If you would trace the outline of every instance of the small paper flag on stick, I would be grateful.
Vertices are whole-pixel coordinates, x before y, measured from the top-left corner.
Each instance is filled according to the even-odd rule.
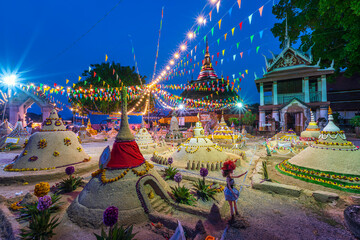
[[[259,9],[260,16],[262,16],[262,14],[264,6],[261,6]]]

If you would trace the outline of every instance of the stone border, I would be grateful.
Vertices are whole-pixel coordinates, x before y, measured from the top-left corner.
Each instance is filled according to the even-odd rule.
[[[313,197],[316,201],[323,202],[332,202],[339,199],[339,195],[335,193],[324,191],[319,190],[313,191],[295,186],[277,183],[270,182],[268,181],[264,181],[261,173],[262,169],[262,161],[259,161],[256,165],[252,178],[251,185],[252,183],[252,188],[263,191],[268,192],[295,197],[299,197],[303,194]]]

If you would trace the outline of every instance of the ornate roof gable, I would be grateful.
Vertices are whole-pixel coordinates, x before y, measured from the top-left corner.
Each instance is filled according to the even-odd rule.
[[[281,68],[298,65],[310,65],[312,62],[312,56],[310,55],[309,57],[304,54],[303,54],[289,46],[288,46],[277,56],[270,60],[268,61],[266,58],[266,62],[267,72],[270,72],[276,69]]]

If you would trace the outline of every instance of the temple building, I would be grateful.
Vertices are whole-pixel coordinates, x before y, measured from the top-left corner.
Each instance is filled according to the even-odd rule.
[[[206,51],[204,60],[202,62],[202,66],[199,74],[197,79],[191,81],[185,90],[181,93],[181,97],[193,99],[216,100],[222,99],[224,101],[230,98],[233,100],[239,97],[234,90],[230,85],[228,80],[222,78],[218,78],[216,73],[212,66],[208,43],[206,38]]]
[[[262,78],[256,78],[255,82],[260,95],[259,118],[259,131],[265,131],[270,130],[269,124],[266,119],[272,119],[279,122],[282,131],[294,130],[298,134],[305,130],[310,121],[310,108],[315,112],[315,120],[319,122],[319,127],[324,127],[327,120],[327,110],[330,104],[327,98],[327,76],[334,73],[333,62],[329,68],[323,69],[320,68],[320,58],[314,66],[311,52],[311,48],[305,53],[299,50],[296,50],[290,46],[290,40],[286,32],[285,42],[285,46],[281,53],[276,56],[272,53],[272,59],[265,58],[266,66],[266,71]],[[267,118],[265,116],[272,116]]]

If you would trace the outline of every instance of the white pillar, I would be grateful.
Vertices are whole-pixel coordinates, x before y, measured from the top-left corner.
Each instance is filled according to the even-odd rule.
[[[264,92],[263,83],[260,83],[260,106],[263,106],[264,104]]]
[[[273,84],[273,105],[278,105],[278,98],[277,94],[278,96],[277,85],[277,81],[274,81]]]
[[[303,81],[304,83],[304,91],[303,91],[305,96],[304,97],[304,101],[305,103],[309,103],[310,102],[309,91],[309,77],[304,77]]]
[[[326,79],[326,75],[322,75],[321,78],[321,90],[322,92],[321,97],[322,95],[321,100],[323,102],[327,102],[327,92]]]
[[[272,117],[275,121],[279,121],[279,112],[277,110],[273,109],[272,112]]]
[[[265,118],[265,112],[264,110],[260,110],[259,113],[259,130],[262,131],[264,130]]]

